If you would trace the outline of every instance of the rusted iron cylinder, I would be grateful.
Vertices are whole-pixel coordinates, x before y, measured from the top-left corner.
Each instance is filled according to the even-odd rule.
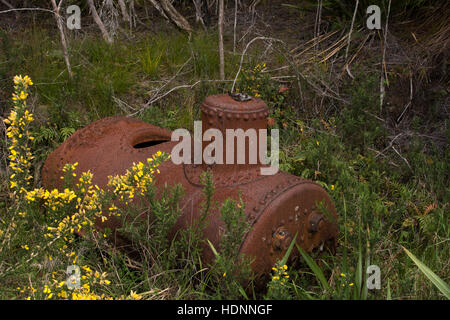
[[[175,164],[169,160],[160,166],[160,174],[156,176],[156,187],[178,183],[184,188],[185,194],[180,204],[181,214],[174,227],[175,231],[190,226],[200,214],[200,203],[204,200],[200,176],[203,171],[210,170],[213,175],[215,190],[213,201],[221,203],[228,198],[238,199],[240,189],[245,206],[245,213],[251,229],[242,239],[240,251],[252,259],[252,270],[257,274],[261,275],[269,272],[277,260],[282,258],[295,235],[297,244],[308,252],[318,248],[326,247],[334,250],[338,233],[336,209],[327,192],[316,183],[280,171],[272,175],[261,175],[260,169],[263,165],[259,161],[255,164]],[[48,157],[42,169],[42,181],[46,188],[60,187],[63,164],[78,162],[77,173],[89,170],[94,174],[93,182],[101,187],[106,187],[108,175],[123,174],[135,162],[144,161],[158,151],[170,153],[178,142],[171,141],[171,131],[160,128],[136,119],[121,117],[111,117],[94,122],[84,128],[77,131],[53,152]],[[225,129],[266,129],[268,108],[262,100],[254,98],[247,102],[236,101],[228,95],[214,95],[206,98],[201,107],[203,132],[211,128],[216,128],[225,134]],[[224,224],[220,217],[220,213],[216,210],[210,216],[204,235],[216,248],[220,248],[220,239]],[[210,247],[204,246],[203,259],[205,263],[211,262],[214,257]],[[104,223],[98,222],[98,228],[117,228],[117,221],[109,220]]]

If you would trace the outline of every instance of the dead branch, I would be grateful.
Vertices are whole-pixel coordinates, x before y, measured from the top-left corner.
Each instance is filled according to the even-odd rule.
[[[326,34],[320,35],[317,39],[315,38],[312,39],[306,42],[306,43],[291,50],[290,51],[292,54],[299,49],[311,43],[315,43],[316,40],[318,44],[319,43],[327,39],[338,32],[340,30],[336,30]],[[300,56],[309,50],[314,47],[315,44],[312,45],[306,48],[299,53],[294,56],[296,58]]]
[[[249,6],[249,11],[251,15],[251,20],[253,24],[255,22],[256,14],[256,6],[262,1],[260,0],[254,0]]]
[[[318,0],[318,4],[316,13],[316,17],[314,29],[314,38],[317,39],[319,37],[320,31],[321,18],[322,8],[322,0]],[[316,52],[317,50],[318,44],[316,39],[315,43],[314,48]]]
[[[150,1],[152,4],[158,11],[166,20],[171,20],[167,16],[162,8],[156,0],[150,0]]]
[[[206,26],[203,19],[202,8],[201,9],[202,4],[202,0],[192,0],[195,8],[196,16],[196,20],[197,24],[199,21],[205,30],[206,30]]]
[[[234,80],[228,79],[223,80],[207,79],[200,79],[202,80],[198,80],[191,84],[186,84],[175,86],[163,93],[159,95],[155,95],[154,98],[147,102],[143,107],[132,113],[127,115],[128,117],[132,117],[141,112],[148,106],[165,97],[171,93],[177,90],[185,88],[192,89],[199,84],[203,82],[231,82]],[[123,106],[128,104],[121,102],[120,102]],[[136,110],[136,108],[131,108],[132,110]],[[156,91],[160,92],[160,88]]]
[[[11,9],[0,11],[0,14],[13,12],[20,11],[41,11],[50,13],[54,14],[54,11],[48,9],[42,8],[13,8],[15,9]]]
[[[9,2],[5,0],[2,0],[0,1],[10,9],[14,10],[16,18],[17,21],[19,17],[19,16],[17,11],[15,10],[16,8],[12,6]]]
[[[238,0],[235,0],[234,15],[233,35],[233,54],[235,54],[236,44],[236,34],[237,16],[238,4]]]
[[[282,40],[274,38],[259,36],[260,37],[255,37],[255,38],[248,42],[241,56],[239,68],[236,74],[231,90],[231,92],[234,92],[235,85],[238,77],[241,71],[244,58],[245,55],[248,49],[252,43],[258,40],[267,40],[271,42],[280,42],[284,44],[284,43]]]
[[[63,49],[65,62],[66,64],[67,70],[70,78],[73,78],[73,74],[71,68],[69,57],[66,40],[65,38],[63,26],[61,17],[59,11],[61,6],[63,2],[63,0],[60,1],[58,5],[56,4],[55,0],[51,0],[52,5],[54,10],[55,17],[60,34],[60,37]]]
[[[170,17],[170,18],[180,29],[184,30],[190,34],[193,30],[189,23],[188,22],[173,6],[168,0],[159,0],[159,2],[166,15]],[[155,0],[151,0],[152,4],[154,4]]]
[[[118,0],[119,5],[121,10],[122,16],[124,21],[130,21],[130,16],[128,14],[126,6],[123,0]]]
[[[219,57],[220,63],[219,61],[220,73],[220,79],[223,80],[225,79],[224,68],[224,55],[223,34],[223,28],[224,8],[224,0],[219,0],[219,11],[218,24],[219,44]]]
[[[404,160],[410,170],[412,171],[412,168],[406,158],[405,159],[393,145],[392,148],[397,155],[403,160]]]
[[[390,142],[386,148],[385,148],[381,151],[376,151],[377,153],[378,154],[374,157],[376,158],[381,155],[385,156],[384,153],[386,151],[393,146],[394,141],[398,138],[404,134],[402,133],[400,133],[394,137]]]
[[[370,37],[373,34],[369,33],[371,34],[368,34],[362,42],[361,42],[356,51],[346,64],[348,67],[352,64],[353,61],[362,49],[367,41]]]
[[[110,36],[96,10],[93,0],[87,0],[91,13],[92,16],[99,28],[102,33],[103,37],[108,43],[112,43],[113,41],[112,37]]]
[[[345,55],[345,62],[346,60],[345,68],[349,76],[353,79],[354,79],[354,77],[351,73],[349,69],[349,64],[347,63],[348,53],[350,45],[351,40],[351,36],[353,29],[354,23],[356,16],[357,11],[359,3],[359,0],[356,1],[356,2],[352,20],[350,30],[348,34],[348,38],[346,50]]]
[[[386,23],[384,33],[383,55],[382,56],[382,67],[380,79],[380,114],[382,113],[382,109],[385,95],[385,81],[388,82],[386,64],[386,57],[387,35],[388,23],[389,17],[391,4],[391,0],[389,0],[388,9],[386,20]]]
[[[410,70],[410,93],[409,100],[404,109],[398,118],[397,117],[396,123],[399,124],[401,120],[402,120],[405,113],[411,105],[412,104],[413,94],[413,86],[412,73]]]

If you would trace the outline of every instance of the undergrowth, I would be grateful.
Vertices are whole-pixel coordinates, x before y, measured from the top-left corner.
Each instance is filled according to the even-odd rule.
[[[140,224],[128,224],[120,231],[131,238],[132,258],[116,250],[105,241],[112,231],[98,231],[90,225],[101,207],[103,212],[111,211],[111,218],[127,221],[140,215],[143,210],[130,206],[126,212],[119,205],[111,206],[118,194],[94,187],[90,173],[73,176],[76,164],[68,164],[66,171],[67,186],[61,190],[45,190],[40,187],[39,169],[48,154],[76,130],[95,120],[111,115],[135,113],[134,108],[147,102],[156,85],[180,72],[173,86],[205,80],[194,87],[177,90],[135,115],[146,121],[170,129],[181,127],[192,128],[192,122],[200,116],[199,105],[207,95],[228,91],[232,83],[207,81],[218,77],[215,33],[200,33],[190,40],[183,34],[175,33],[165,37],[142,37],[133,42],[119,42],[109,45],[89,35],[82,41],[71,39],[70,54],[75,76],[72,80],[67,75],[56,35],[36,27],[27,31],[24,39],[16,39],[4,31],[0,31],[0,57],[9,63],[0,64],[0,113],[10,122],[2,140],[2,159],[0,193],[0,297],[10,299],[100,298],[171,299],[240,299],[249,298],[288,299],[440,299],[444,297],[419,269],[402,248],[409,250],[447,283],[450,278],[448,263],[450,259],[448,212],[449,194],[449,149],[447,144],[435,143],[420,132],[423,119],[417,116],[406,135],[393,141],[398,134],[378,112],[379,75],[360,66],[361,72],[353,70],[355,78],[342,85],[342,91],[349,100],[348,104],[326,100],[332,107],[313,110],[307,102],[315,98],[315,91],[302,81],[301,93],[296,83],[275,81],[268,70],[278,67],[274,61],[258,59],[260,52],[257,48],[246,62],[236,87],[266,101],[270,109],[269,128],[280,128],[280,168],[292,174],[315,181],[328,191],[337,208],[340,230],[336,255],[303,254],[299,267],[278,261],[264,293],[252,292],[252,279],[246,258],[237,256],[239,240],[248,229],[243,219],[245,204],[239,199],[230,199],[222,204],[210,203],[214,191],[208,174],[203,177],[205,185],[201,219],[189,228],[173,236],[170,231],[179,214],[178,202],[184,191],[177,185],[156,191],[150,182],[147,189],[137,196],[147,199],[145,210],[155,217]],[[221,247],[215,248],[204,242],[202,235],[211,207],[219,208],[226,227]],[[153,179],[150,162],[130,167],[128,178],[123,176],[111,181],[126,198],[133,189],[120,187],[120,183],[141,171]],[[381,272],[381,288],[370,290],[366,285],[368,265],[377,265]],[[77,292],[67,288],[67,268],[76,264],[81,277],[81,287]],[[218,254],[211,266],[201,265],[200,254],[206,245]],[[234,77],[239,57],[226,53],[226,77]],[[84,208],[87,214],[76,216],[77,224],[63,220]],[[29,78],[12,78],[19,73],[32,75],[34,85]],[[435,113],[436,125],[442,125],[442,115]],[[85,229],[88,237],[77,236],[77,229]],[[348,21],[352,7],[348,6],[343,13]],[[151,233],[152,237],[142,236],[142,229]],[[9,97],[14,90],[15,100]],[[18,131],[10,131],[17,124]],[[164,155],[156,156],[162,162]]]

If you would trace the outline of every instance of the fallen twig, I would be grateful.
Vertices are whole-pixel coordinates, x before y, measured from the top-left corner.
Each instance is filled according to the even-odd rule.
[[[374,157],[376,158],[380,155],[384,155],[385,150],[386,151],[393,146],[394,141],[398,138],[404,134],[402,133],[400,133],[394,137],[390,142],[388,146],[380,152],[378,152],[378,154]]]
[[[394,151],[395,152],[396,152],[399,157],[404,160],[410,170],[412,171],[412,168],[406,158],[405,158],[398,152],[396,148],[392,146],[392,148]]]

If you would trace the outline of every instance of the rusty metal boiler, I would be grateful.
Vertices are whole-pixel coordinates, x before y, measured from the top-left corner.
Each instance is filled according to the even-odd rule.
[[[251,226],[250,231],[242,238],[240,252],[253,259],[252,270],[258,275],[268,274],[276,261],[282,258],[293,238],[297,234],[296,243],[308,252],[324,246],[334,251],[338,233],[336,209],[330,197],[322,187],[315,183],[281,171],[271,175],[261,175],[260,167],[265,167],[259,161],[255,164],[175,164],[169,159],[159,167],[161,173],[155,177],[157,187],[166,184],[180,183],[186,192],[180,204],[181,214],[174,227],[176,231],[191,224],[200,213],[198,209],[203,199],[200,175],[205,170],[211,170],[214,180],[215,192],[213,201],[221,203],[228,198],[238,199],[238,189],[244,202],[247,220]],[[110,175],[123,174],[135,162],[144,161],[158,151],[170,153],[178,142],[171,140],[171,131],[132,118],[122,117],[111,117],[96,121],[77,131],[54,151],[49,155],[42,169],[42,181],[45,188],[60,187],[63,164],[78,162],[77,173],[89,170],[94,174],[93,183],[104,188]],[[253,98],[247,101],[237,101],[227,94],[208,96],[201,105],[202,132],[214,127],[225,135],[226,129],[267,129],[268,106],[261,99]],[[209,216],[209,222],[203,234],[218,249],[220,242],[220,231],[224,225],[217,210]],[[211,249],[205,245],[203,252],[203,259],[205,263],[211,262],[214,256]],[[104,223],[98,223],[97,227],[101,229],[106,227],[117,228],[117,221],[109,220]],[[246,160],[250,156],[246,150]],[[204,142],[203,148],[208,144]]]

